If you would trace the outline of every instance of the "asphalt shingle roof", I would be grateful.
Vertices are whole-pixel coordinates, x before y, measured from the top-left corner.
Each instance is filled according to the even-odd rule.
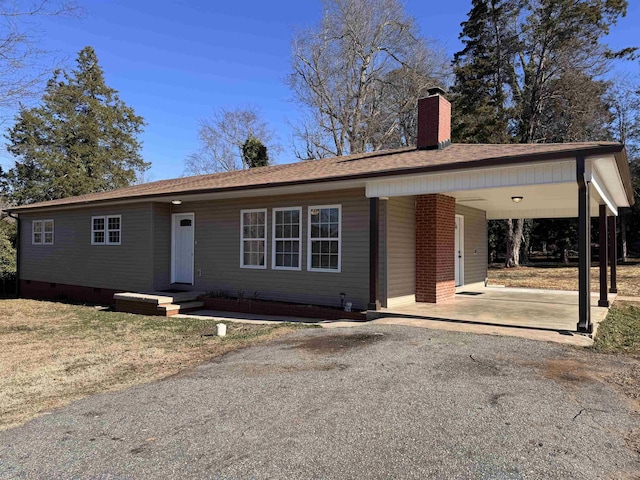
[[[191,194],[281,186],[294,184],[313,183],[423,172],[448,170],[572,157],[581,154],[616,153],[623,150],[622,144],[611,142],[587,142],[581,143],[546,144],[453,144],[441,150],[420,150],[412,148],[375,152],[264,167],[246,170],[187,177],[152,182],[119,189],[60,199],[10,208],[11,211],[119,200],[143,199],[178,194]]]

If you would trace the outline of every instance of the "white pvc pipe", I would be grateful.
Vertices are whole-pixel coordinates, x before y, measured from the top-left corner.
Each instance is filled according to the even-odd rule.
[[[223,323],[219,323],[217,324],[216,325],[216,330],[217,336],[222,337],[226,336],[227,330],[227,325]]]

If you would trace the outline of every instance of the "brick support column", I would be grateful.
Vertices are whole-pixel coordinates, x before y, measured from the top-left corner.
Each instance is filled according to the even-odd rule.
[[[455,294],[455,199],[441,194],[416,196],[416,301],[421,302],[438,303],[453,299]]]

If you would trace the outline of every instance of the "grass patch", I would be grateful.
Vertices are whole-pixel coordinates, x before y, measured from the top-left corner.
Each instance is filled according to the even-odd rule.
[[[610,310],[605,320],[600,323],[593,348],[597,351],[602,353],[617,354],[622,354],[640,358],[640,306],[621,302],[616,302]]]
[[[489,285],[502,285],[509,287],[534,288],[578,291],[578,268],[574,266],[554,266],[552,267],[524,267],[510,268],[492,267],[488,269]],[[640,265],[617,265],[617,284],[619,296],[640,296]],[[599,291],[599,267],[591,267],[591,291],[595,292]]]
[[[0,429],[16,426],[44,411],[63,406],[74,400],[96,393],[122,389],[130,386],[163,378],[233,350],[281,336],[303,326],[296,324],[259,325],[227,323],[227,336],[223,338],[213,337],[218,322],[213,320],[154,317],[111,312],[92,307],[20,299],[16,300],[0,300],[0,350],[2,354],[0,365]]]

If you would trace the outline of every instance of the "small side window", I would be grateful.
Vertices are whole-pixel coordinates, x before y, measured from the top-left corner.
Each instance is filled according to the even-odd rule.
[[[109,215],[107,216],[95,216],[91,218],[91,245],[121,245],[121,215]]]
[[[32,221],[32,244],[37,245],[54,245],[54,220],[49,219],[47,220],[36,220]]]

